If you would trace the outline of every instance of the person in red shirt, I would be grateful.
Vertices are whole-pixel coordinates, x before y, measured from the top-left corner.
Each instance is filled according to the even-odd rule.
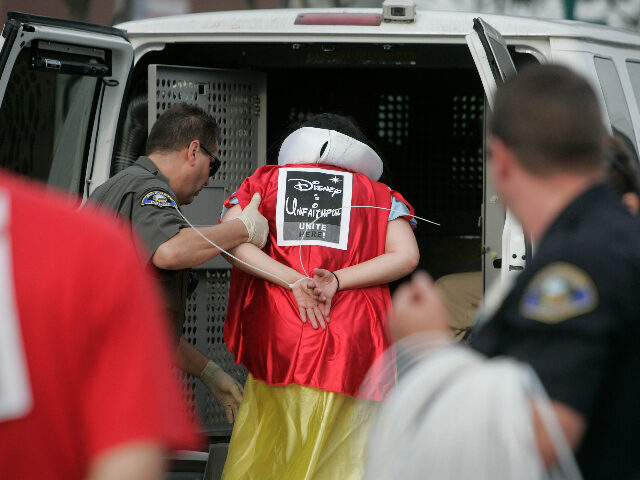
[[[78,210],[68,198],[29,185],[0,173],[0,284],[2,291],[0,302],[0,479],[160,479],[162,475],[162,453],[169,448],[194,449],[200,441],[189,418],[173,371],[168,326],[155,285],[141,263],[128,232],[99,212]]]
[[[384,316],[391,303],[387,283],[412,272],[420,255],[410,224],[414,212],[401,195],[378,181],[383,171],[383,163],[359,130],[346,118],[327,113],[313,118],[285,139],[280,150],[278,165],[261,166],[224,205],[230,209],[222,221],[232,220],[257,192],[263,200],[259,209],[269,222],[270,233],[264,251],[241,244],[232,251],[241,259],[260,268],[261,272],[234,261],[230,292],[224,335],[227,346],[250,373],[231,442],[223,478],[334,478],[349,479],[361,476],[362,430],[367,418],[360,419],[356,398],[366,372],[389,345]],[[308,290],[311,274],[326,298],[325,306]],[[386,387],[382,381],[379,390],[367,394],[377,401]]]

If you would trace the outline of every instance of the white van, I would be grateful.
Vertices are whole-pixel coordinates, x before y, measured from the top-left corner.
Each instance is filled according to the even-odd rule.
[[[384,9],[268,10],[196,14],[131,22],[112,28],[11,12],[3,30],[4,43],[0,55],[0,166],[85,197],[110,176],[134,162],[144,149],[147,131],[158,115],[175,102],[194,102],[212,113],[222,125],[221,170],[185,213],[196,225],[215,224],[223,201],[255,168],[267,162],[287,126],[314,113],[328,111],[351,115],[379,147],[393,175],[393,184],[416,209],[416,214],[442,224],[438,227],[423,222],[416,233],[422,255],[421,266],[437,277],[450,273],[482,270],[485,284],[501,274],[522,270],[527,254],[521,230],[506,212],[486,176],[486,115],[497,83],[528,62],[560,62],[587,76],[601,97],[605,122],[637,149],[640,132],[640,34],[580,23],[487,15],[415,10],[407,0]],[[245,375],[221,342],[230,271],[223,259],[216,259],[199,269],[200,284],[189,302],[184,334],[200,348],[240,378]],[[230,431],[222,409],[192,382],[193,398],[210,434],[228,435]]]

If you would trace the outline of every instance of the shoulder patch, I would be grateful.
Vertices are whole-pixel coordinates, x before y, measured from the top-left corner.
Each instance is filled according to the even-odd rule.
[[[141,202],[141,206],[149,205],[153,205],[159,207],[177,207],[177,204],[170,195],[162,191],[156,190],[148,193],[144,196]]]
[[[526,288],[520,304],[520,313],[526,318],[549,324],[555,324],[592,311],[597,307],[599,300],[596,286],[586,272],[572,264],[564,262],[555,262],[543,268],[535,275]]]

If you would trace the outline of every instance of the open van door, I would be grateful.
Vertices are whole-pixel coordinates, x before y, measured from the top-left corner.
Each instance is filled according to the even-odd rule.
[[[522,228],[512,214],[505,208],[497,194],[487,171],[487,149],[485,136],[484,149],[484,194],[482,211],[483,227],[483,291],[499,276],[503,282],[523,269],[526,257],[525,244]],[[506,44],[500,33],[479,17],[474,20],[473,32],[466,36],[467,43],[479,73],[485,91],[487,104],[492,110],[496,87],[508,78],[516,74],[516,69]],[[485,131],[488,130],[488,121],[485,115]]]
[[[0,57],[0,167],[7,169],[73,193],[86,196],[92,181],[99,184],[108,178],[116,128],[123,96],[133,61],[133,49],[123,30],[110,27],[12,12],[8,16],[2,34],[4,38]]]

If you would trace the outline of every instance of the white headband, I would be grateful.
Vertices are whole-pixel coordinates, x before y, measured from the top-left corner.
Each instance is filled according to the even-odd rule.
[[[382,161],[375,151],[367,145],[353,138],[333,130],[308,127],[303,127],[290,134],[284,141],[280,149],[278,160],[278,165],[295,164],[310,164],[314,163],[327,164],[365,175],[370,179],[376,181],[381,177],[383,170],[383,165]],[[322,150],[325,143],[326,147]]]

